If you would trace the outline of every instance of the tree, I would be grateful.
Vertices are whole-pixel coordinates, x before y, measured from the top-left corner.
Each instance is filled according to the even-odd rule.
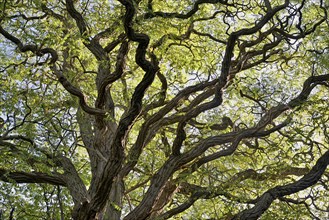
[[[328,175],[326,169],[329,162],[328,109],[328,36],[327,3],[321,0],[309,1],[282,1],[190,0],[179,1],[143,0],[121,0],[115,1],[97,0],[25,0],[11,1],[5,0],[0,3],[1,91],[1,119],[0,136],[1,164],[0,170],[2,207],[0,213],[3,218],[14,219],[88,219],[217,219],[271,219],[324,219],[328,214]]]

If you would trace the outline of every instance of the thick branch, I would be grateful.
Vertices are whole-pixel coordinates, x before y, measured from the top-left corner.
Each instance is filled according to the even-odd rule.
[[[66,186],[66,182],[64,180],[60,175],[60,174],[49,175],[44,173],[38,172],[31,172],[31,173],[15,171],[11,171],[3,169],[0,169],[0,180],[4,181],[5,182],[11,182],[13,181],[17,183],[45,183],[49,184],[56,185]]]
[[[58,156],[55,160],[60,163],[64,170],[64,174],[62,176],[66,183],[66,185],[75,203],[79,203],[90,200],[88,195],[87,190],[83,182],[75,168],[75,167],[71,161],[67,158],[63,156]]]
[[[236,149],[239,143],[243,138],[260,137],[266,136],[273,132],[278,130],[286,125],[287,121],[268,130],[264,131],[263,129],[283,112],[289,109],[288,105],[281,104],[271,109],[272,110],[261,119],[258,125],[252,128],[236,132],[232,132],[218,136],[211,137],[200,142],[200,144],[192,149],[192,150],[180,156],[170,158],[152,179],[150,187],[146,195],[138,207],[125,218],[129,220],[133,213],[140,213],[142,217],[143,215],[147,216],[148,207],[151,207],[153,202],[155,201],[159,192],[165,182],[178,167],[189,162],[200,155],[212,146],[219,145],[226,143],[233,142],[232,146],[219,152],[204,159],[200,164],[224,156],[231,155]],[[304,83],[303,89],[299,96],[291,101],[295,107],[303,103],[304,102],[298,102],[295,106],[296,100],[300,100],[304,101],[308,96],[317,83],[318,84],[329,79],[329,74],[315,77],[313,76]]]
[[[230,70],[231,62],[236,41],[240,36],[253,34],[259,30],[279,11],[283,9],[288,5],[289,1],[286,0],[285,4],[274,8],[273,10],[268,12],[254,27],[242,29],[231,34],[227,42],[225,53],[222,63],[221,75],[218,81],[214,99],[209,102],[201,104],[198,108],[191,109],[184,117],[181,122],[185,122],[205,111],[212,108],[216,107],[222,103],[222,98],[223,90],[229,81],[228,78]],[[180,156],[173,156],[167,161],[165,163],[152,180],[149,188],[145,196],[139,205],[124,218],[126,220],[138,217],[143,219],[148,216],[152,206],[157,199],[165,183],[168,179],[175,171],[181,165],[189,162],[201,154],[211,146],[203,143],[202,145]],[[235,135],[229,142],[236,140],[236,144],[243,138],[256,134],[258,130],[251,130],[245,133],[237,139]],[[142,142],[139,146],[140,147],[144,146]],[[135,157],[139,157],[139,153],[138,155],[132,155]],[[138,151],[141,151],[139,147]],[[262,135],[266,134],[258,134]]]
[[[135,58],[136,62],[145,72],[145,74],[142,80],[137,86],[132,97],[129,110],[126,115],[123,116],[120,121],[110,148],[110,157],[104,168],[104,171],[100,178],[95,181],[95,186],[92,186],[93,193],[93,197],[90,204],[85,204],[85,207],[79,207],[84,209],[82,213],[81,211],[78,218],[93,218],[99,209],[100,211],[105,205],[112,186],[113,180],[118,174],[124,160],[124,152],[125,138],[131,126],[141,111],[142,107],[142,101],[145,91],[152,83],[159,68],[156,62],[156,58],[152,54],[152,62],[146,60],[146,52],[149,42],[149,38],[147,35],[135,32],[133,28],[133,18],[135,14],[135,10],[133,2],[130,0],[119,0],[126,7],[126,12],[124,22],[124,26],[128,39],[133,41],[138,42]]]
[[[109,59],[107,54],[103,47],[100,45],[96,38],[90,41],[88,37],[88,32],[87,25],[82,15],[75,9],[74,5],[73,0],[66,0],[66,8],[71,17],[75,20],[80,32],[80,33],[84,39],[84,44],[94,55],[98,60],[107,60]]]
[[[71,94],[79,98],[79,103],[82,109],[86,112],[92,115],[98,115],[103,116],[107,113],[104,110],[96,108],[93,108],[87,105],[85,97],[83,93],[77,88],[72,85],[66,78],[61,71],[57,69],[56,65],[55,64],[52,68],[53,72],[54,72],[58,79],[58,80],[67,91]]]
[[[239,183],[247,179],[252,179],[258,181],[266,180],[270,178],[271,179],[275,180],[283,178],[289,175],[293,175],[300,176],[304,174],[309,171],[307,168],[298,168],[292,167],[287,169],[283,170],[277,174],[267,173],[258,173],[254,170],[250,169],[240,172],[236,174],[222,185],[218,186],[211,186],[212,191],[208,188],[199,186],[185,182],[180,183],[179,189],[179,193],[186,195],[192,195],[185,202],[178,206],[158,216],[157,218],[162,219],[167,219],[174,215],[182,212],[187,209],[194,204],[197,200],[202,199],[209,199],[214,198],[218,196],[224,196],[233,200],[240,201],[239,197],[234,197],[230,194],[225,191],[225,189],[235,187]],[[248,201],[248,203],[253,203],[253,201]]]
[[[98,89],[98,96],[95,104],[97,108],[102,108],[105,102],[105,97],[106,87],[117,80],[122,76],[124,68],[125,62],[126,57],[128,52],[128,42],[124,41],[121,45],[120,49],[119,49],[117,57],[116,68],[115,72],[109,75],[105,76],[106,77],[102,80]]]
[[[329,150],[323,155],[321,156],[311,170],[303,177],[299,180],[293,183],[282,186],[278,186],[267,191],[261,196],[257,200],[257,202],[254,207],[243,211],[232,218],[238,220],[250,220],[259,218],[270,206],[273,201],[278,198],[292,194],[303,190],[317,183],[326,169],[329,163]]]
[[[184,89],[177,94],[175,98],[170,101],[162,108],[158,112],[153,115],[143,124],[136,141],[129,153],[129,158],[127,163],[123,170],[123,176],[127,175],[132,169],[136,164],[144,146],[146,145],[146,141],[148,134],[151,130],[154,132],[156,129],[150,129],[151,125],[162,119],[165,115],[178,105],[178,103],[187,98],[192,94],[196,92],[201,91],[207,87],[212,86],[216,84],[216,80],[209,82],[203,82],[196,85],[190,86]]]
[[[293,99],[287,104],[280,104],[276,106],[271,108],[262,118],[259,123],[259,127],[265,121],[272,121],[278,117],[286,110],[295,108],[299,106],[305,102],[312,91],[315,87],[317,85],[329,80],[329,74],[324,74],[326,75],[312,76],[310,77],[304,82],[302,91],[300,93],[297,97]]]

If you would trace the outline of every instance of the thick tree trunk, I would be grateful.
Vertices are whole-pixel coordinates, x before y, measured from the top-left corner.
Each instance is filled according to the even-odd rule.
[[[107,204],[105,212],[103,216],[102,220],[120,220],[122,208],[122,199],[124,192],[124,184],[121,178],[120,179],[118,178],[113,184],[110,194],[108,203]]]

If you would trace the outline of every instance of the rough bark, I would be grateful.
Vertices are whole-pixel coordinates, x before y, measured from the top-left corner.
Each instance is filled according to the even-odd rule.
[[[225,97],[226,89],[233,84],[236,75],[242,71],[255,67],[262,63],[271,62],[272,57],[280,57],[284,51],[278,47],[286,41],[288,45],[290,39],[299,40],[314,32],[316,28],[326,20],[327,14],[324,9],[324,16],[308,30],[301,28],[301,17],[297,24],[297,32],[291,34],[285,23],[291,21],[278,21],[280,12],[288,7],[295,14],[301,13],[305,0],[299,8],[295,9],[288,0],[274,8],[269,1],[264,1],[264,14],[249,27],[231,32],[226,30],[226,39],[219,39],[210,34],[196,30],[195,25],[198,21],[214,19],[219,14],[230,17],[230,12],[215,11],[211,17],[195,18],[201,6],[206,4],[221,5],[227,10],[236,4],[223,0],[196,0],[186,13],[154,11],[152,0],[147,3],[148,11],[136,20],[143,19],[173,19],[191,21],[183,34],[165,34],[149,47],[150,37],[146,34],[137,32],[134,28],[135,18],[138,13],[138,1],[130,0],[119,0],[123,7],[124,16],[123,23],[116,21],[113,26],[123,25],[125,31],[104,47],[100,40],[114,30],[110,27],[92,36],[83,13],[76,9],[74,0],[65,0],[66,11],[78,29],[83,44],[96,59],[98,65],[95,79],[97,96],[93,107],[87,103],[86,93],[73,83],[65,76],[71,64],[66,60],[69,56],[64,52],[63,66],[59,57],[61,53],[43,45],[26,44],[0,26],[0,34],[17,46],[20,53],[31,52],[34,56],[41,57],[49,56],[46,64],[67,92],[79,99],[79,106],[77,119],[83,144],[88,153],[91,169],[91,183],[88,191],[74,165],[67,157],[46,154],[56,165],[64,170],[64,174],[49,174],[37,172],[23,172],[0,169],[0,179],[7,182],[14,181],[18,183],[45,183],[68,187],[75,203],[72,217],[77,220],[106,219],[120,219],[122,215],[122,202],[125,191],[123,181],[136,167],[144,148],[160,133],[164,138],[163,144],[167,146],[166,159],[150,178],[150,183],[144,196],[131,212],[124,217],[125,220],[143,219],[166,219],[184,211],[193,205],[198,199],[206,199],[225,194],[211,191],[199,186],[181,182],[182,176],[191,174],[205,164],[234,154],[242,143],[246,143],[248,138],[263,138],[287,126],[289,119],[279,124],[273,122],[289,110],[296,109],[305,103],[315,87],[329,81],[329,74],[313,75],[306,80],[300,93],[289,101],[267,109],[256,99],[240,91],[241,96],[259,104],[263,113],[253,125],[243,128],[236,127],[230,118],[222,116],[223,123],[211,125],[210,129],[220,131],[217,135],[200,139],[186,147],[189,125],[201,130],[207,126],[198,122],[196,118],[201,114],[222,105]],[[193,36],[210,39],[224,47],[223,56],[219,64],[220,76],[187,86],[168,99],[167,94],[169,86],[166,77],[160,72],[158,60],[153,52],[168,40],[179,41],[191,40]],[[256,219],[266,211],[274,200],[300,191],[317,183],[328,165],[329,155],[327,151],[303,178],[291,184],[276,187],[267,191],[255,201],[255,206],[236,215],[233,219]],[[143,77],[134,89],[124,113],[119,120],[115,121],[115,105],[111,93],[111,86],[124,76],[126,60],[134,51],[135,65],[143,71]],[[9,148],[13,153],[20,150],[13,142],[19,139],[34,145],[34,141],[25,137],[6,134],[0,137],[0,145]],[[145,94],[156,76],[160,79],[159,98],[144,106]],[[230,181],[237,182],[247,178],[254,179],[271,178],[249,169],[235,175]],[[137,119],[143,119],[136,141],[126,150],[129,132]],[[185,202],[168,211],[163,212],[175,193],[180,193],[188,196]],[[33,17],[22,15],[25,20],[45,18],[49,15],[67,23],[66,18],[41,5],[44,15]],[[164,128],[174,127],[172,145],[166,140]],[[208,153],[210,148],[220,146],[216,152]],[[130,50],[129,46],[137,45],[136,50]],[[115,56],[109,55],[118,46]],[[189,103],[182,108],[184,102]],[[323,9],[322,2],[319,8]],[[267,38],[267,43],[262,45]]]
[[[320,179],[322,175],[325,171],[329,163],[329,151],[328,151],[320,157],[310,171],[298,181],[285,185],[275,187],[267,191],[256,200],[257,201],[254,207],[243,211],[232,218],[232,219],[237,220],[249,220],[258,219],[270,206],[275,199],[278,199],[291,194],[296,193],[305,189],[317,183]]]
[[[46,183],[56,185],[66,186],[66,183],[60,174],[57,174],[51,175],[39,172],[29,172],[31,173],[26,172],[14,171],[2,169],[0,169],[0,179],[3,181],[7,182],[11,182],[13,181],[17,183]]]

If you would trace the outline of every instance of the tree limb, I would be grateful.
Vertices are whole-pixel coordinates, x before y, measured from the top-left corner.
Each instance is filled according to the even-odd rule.
[[[51,175],[39,172],[35,172],[27,173],[29,172],[11,171],[0,168],[0,180],[4,181],[5,182],[11,182],[13,181],[17,183],[45,183],[55,185],[66,186],[66,181],[62,178],[60,174],[57,174]]]
[[[321,156],[311,170],[303,177],[299,180],[295,182],[286,185],[280,186],[275,187],[267,191],[257,199],[257,202],[253,208],[247,209],[239,213],[232,218],[232,220],[250,220],[259,218],[270,206],[272,202],[276,199],[301,191],[317,183],[326,169],[329,163],[329,151]]]

